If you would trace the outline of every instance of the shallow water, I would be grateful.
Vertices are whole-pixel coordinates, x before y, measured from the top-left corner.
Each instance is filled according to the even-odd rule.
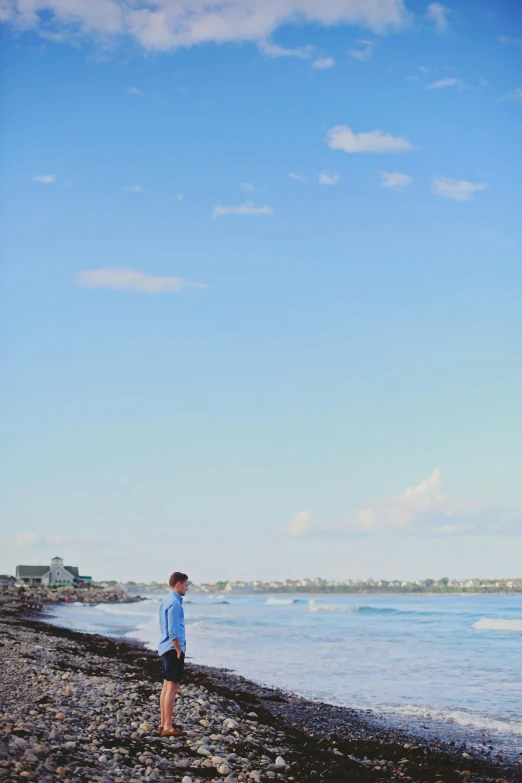
[[[227,668],[261,683],[286,689],[307,697],[345,706],[370,709],[411,729],[479,744],[486,742],[514,756],[522,751],[522,596],[487,596],[465,595],[435,596],[261,596],[206,596],[189,594],[185,601],[189,657],[198,663]],[[62,605],[51,610],[52,622],[79,630],[139,639],[152,649],[157,646],[159,597],[151,597],[139,604]]]

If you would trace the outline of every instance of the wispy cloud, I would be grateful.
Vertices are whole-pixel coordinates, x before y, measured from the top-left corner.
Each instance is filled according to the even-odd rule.
[[[435,2],[428,5],[426,13],[426,17],[430,22],[434,24],[437,33],[442,34],[447,32],[449,28],[449,18],[451,11],[445,6],[437,2]]]
[[[380,171],[382,180],[380,184],[384,187],[395,190],[404,190],[411,184],[413,180],[411,176],[401,172],[393,171],[394,172]]]
[[[285,532],[293,536],[302,536],[307,534],[310,532],[312,520],[310,512],[305,510],[301,510],[292,519],[287,522],[284,528]]]
[[[484,183],[474,183],[464,180],[456,180],[444,177],[441,177],[434,180],[431,187],[432,192],[440,196],[462,202],[471,200],[476,192],[484,191],[488,186]]]
[[[360,61],[367,61],[372,57],[376,44],[374,41],[361,39],[357,42],[359,47],[350,49],[347,53],[351,58],[356,59]]]
[[[126,92],[131,95],[139,97],[147,97],[146,94],[137,88],[133,86],[126,88]]]
[[[124,187],[123,190],[124,192],[135,193],[147,193],[146,189],[141,185],[137,184],[136,185],[128,186]]]
[[[296,181],[303,182],[305,181],[305,178],[299,174],[294,172],[288,172],[288,177]]]
[[[252,201],[248,201],[243,204],[233,206],[217,205],[213,208],[212,217],[217,217],[227,215],[271,215],[274,211],[272,207],[264,205],[256,206]]]
[[[501,96],[501,100],[511,100],[522,101],[522,87],[518,87],[511,93]]]
[[[340,149],[350,153],[361,153],[394,154],[412,150],[413,146],[408,140],[402,137],[395,137],[377,130],[367,132],[355,133],[347,125],[340,125],[332,127],[328,132],[327,139],[328,146],[333,149]]]
[[[181,202],[184,198],[184,197],[183,193],[178,193],[172,194],[168,194],[167,197],[169,200],[173,200],[177,202]]]
[[[250,182],[240,182],[239,185],[242,189],[248,192],[252,192],[256,189],[254,184]]]
[[[466,87],[466,85],[464,81],[458,78],[452,77],[447,77],[431,83],[427,86],[427,89],[439,89],[456,87],[457,88],[462,89]]]
[[[259,41],[258,46],[259,50],[268,57],[276,58],[287,57],[301,59],[310,59],[313,55],[316,49],[315,45],[308,45],[292,48],[286,48],[268,41]]]
[[[505,45],[522,46],[522,38],[513,37],[505,36],[499,36],[497,39],[498,43]]]
[[[323,70],[328,69],[334,67],[335,63],[334,57],[327,56],[329,57],[321,57],[315,60],[311,64],[311,68],[318,70]]]
[[[38,182],[44,184],[51,184],[55,182],[57,177],[53,174],[44,174],[42,175],[37,175],[33,177],[33,181]]]
[[[451,497],[445,492],[442,480],[442,471],[436,467],[430,475],[399,493],[377,500],[371,501],[347,515],[346,519],[328,524],[317,524],[309,510],[302,510],[284,525],[285,533],[295,536],[335,534],[339,535],[392,536],[418,536],[507,535],[520,534],[522,519],[522,507],[501,507],[469,499]]]
[[[166,51],[208,43],[243,42],[268,42],[278,28],[302,19],[311,24],[329,27],[333,25],[359,25],[379,34],[400,30],[408,23],[409,15],[402,0],[286,0],[282,2],[268,2],[264,0],[229,0],[225,2],[181,2],[177,0],[159,0],[153,3],[136,2],[132,0],[45,0],[1,0],[2,20],[23,29],[32,28],[45,37],[54,36],[56,40],[76,43],[80,37],[106,42],[109,38],[128,38],[148,50]],[[277,45],[266,43],[268,56],[288,56],[280,53],[270,54],[270,48]]]
[[[77,537],[65,536],[61,534],[56,534],[42,535],[30,532],[18,534],[9,542],[17,548],[53,548],[59,546],[76,546],[99,547],[108,545],[108,541],[94,537]]]
[[[75,277],[75,281],[78,286],[91,289],[105,289],[117,291],[131,291],[148,294],[171,293],[179,293],[188,288],[206,288],[206,285],[181,278],[169,276],[159,276],[142,272],[126,267],[108,267],[81,271]]]
[[[370,535],[393,534],[445,536],[479,534],[499,535],[517,532],[522,521],[522,509],[504,509],[470,500],[449,497],[444,491],[441,470],[436,468],[429,476],[413,486],[409,487],[399,494],[371,503],[359,509],[342,522],[333,524],[331,530],[341,533],[354,533]]]
[[[341,179],[341,174],[324,170],[319,173],[319,185],[336,185]]]
[[[431,68],[424,66],[418,66],[417,69],[420,73],[425,74],[427,74],[431,72]]]

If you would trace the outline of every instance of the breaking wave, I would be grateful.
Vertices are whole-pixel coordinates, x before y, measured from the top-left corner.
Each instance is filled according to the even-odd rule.
[[[387,607],[377,607],[362,605],[350,605],[338,603],[325,603],[311,599],[308,603],[308,610],[312,612],[357,612],[371,614],[408,614],[412,613],[421,614],[421,612],[415,612],[415,610],[399,610]]]
[[[312,598],[308,603],[308,611],[313,612],[350,612],[357,611],[360,607],[343,604],[329,604],[318,602]]]
[[[426,720],[462,726],[489,732],[497,732],[509,735],[522,736],[522,721],[507,721],[499,717],[461,709],[430,708],[411,705],[380,705],[379,711],[416,719]]]
[[[293,599],[270,597],[265,601],[265,605],[290,605],[298,602],[300,599]]]
[[[474,623],[472,627],[479,630],[489,630],[505,632],[522,632],[522,619],[508,619],[484,617]]]

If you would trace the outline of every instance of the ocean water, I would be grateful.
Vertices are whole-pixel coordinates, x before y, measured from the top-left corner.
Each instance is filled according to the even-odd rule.
[[[432,595],[409,596],[277,596],[255,595],[209,596],[189,593],[185,600],[188,645],[187,656],[198,663],[226,668],[263,684],[282,688],[309,698],[372,711],[374,715],[426,735],[462,740],[472,745],[488,744],[514,758],[522,752],[522,596]],[[159,597],[151,597],[139,604],[64,605],[51,609],[51,622],[78,630],[138,639],[154,650],[157,643]]]

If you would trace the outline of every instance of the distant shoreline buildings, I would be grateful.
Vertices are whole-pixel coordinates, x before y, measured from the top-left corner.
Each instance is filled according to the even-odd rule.
[[[216,589],[225,593],[338,593],[416,593],[489,592],[522,592],[522,579],[506,579],[490,580],[477,578],[462,580],[443,578],[439,580],[429,579],[412,581],[396,580],[360,580],[356,581],[349,579],[341,581],[316,578],[310,579],[262,582],[256,581],[251,582],[243,581],[228,582],[215,585],[201,585],[201,591],[214,593]]]
[[[522,578],[504,579],[470,579],[460,580],[444,578],[438,580],[430,579],[412,581],[396,580],[353,580],[349,579],[341,581],[316,578],[310,579],[275,581],[220,581],[212,584],[206,583],[199,585],[191,584],[190,589],[196,593],[251,594],[282,593],[394,594],[400,593],[411,594],[492,593],[522,593]],[[125,589],[132,591],[151,589],[157,591],[166,590],[168,586],[154,582],[150,584],[128,582]]]
[[[522,578],[486,579],[477,578],[458,580],[445,577],[438,579],[426,579],[413,581],[372,579],[362,580],[330,580],[317,577],[293,580],[289,579],[282,581],[247,581],[235,580],[220,581],[213,583],[191,584],[190,588],[194,593],[249,594],[297,593],[306,594],[434,594],[473,593],[477,594],[522,593]],[[61,586],[82,587],[95,586],[91,576],[81,576],[77,566],[65,566],[62,558],[54,556],[49,566],[20,565],[16,567],[16,577],[11,577],[6,575],[0,576],[0,585],[36,586]],[[131,595],[146,591],[158,593],[168,589],[167,584],[155,582],[146,583],[130,581],[122,584],[113,580],[96,583],[97,587],[121,586]]]

